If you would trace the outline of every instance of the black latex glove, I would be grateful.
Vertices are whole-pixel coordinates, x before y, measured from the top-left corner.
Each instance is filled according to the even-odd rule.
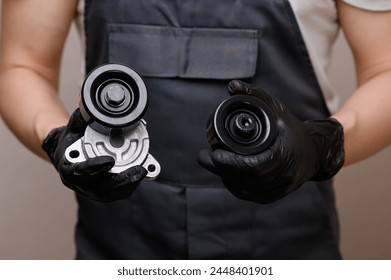
[[[65,159],[65,149],[84,135],[87,124],[82,117],[78,108],[71,116],[67,126],[53,129],[49,134],[41,147],[46,151],[59,174],[64,185],[73,190],[81,196],[95,200],[109,202],[125,198],[131,195],[139,184],[142,179],[147,175],[146,169],[140,166],[135,166],[117,174],[107,172],[114,166],[115,162],[114,158],[107,156],[101,156],[89,159],[80,163],[71,163]]]
[[[198,161],[203,167],[220,176],[228,189],[238,198],[263,203],[269,203],[284,197],[298,188],[305,182],[309,180],[319,181],[329,179],[339,171],[344,162],[343,137],[343,129],[340,123],[333,119],[329,119],[318,121],[309,121],[303,122],[298,119],[283,105],[279,101],[256,86],[233,80],[228,86],[230,95],[245,94],[256,96],[268,106],[275,118],[277,126],[277,136],[272,146],[259,154],[244,156],[220,149],[214,151],[202,150],[199,155]]]

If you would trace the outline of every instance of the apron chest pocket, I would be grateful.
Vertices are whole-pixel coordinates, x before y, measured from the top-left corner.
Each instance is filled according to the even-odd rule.
[[[109,62],[126,64],[143,76],[148,77],[175,78],[222,79],[236,79],[253,77],[256,69],[258,48],[257,40],[258,34],[257,30],[247,29],[182,28],[125,24],[110,24],[109,29]]]

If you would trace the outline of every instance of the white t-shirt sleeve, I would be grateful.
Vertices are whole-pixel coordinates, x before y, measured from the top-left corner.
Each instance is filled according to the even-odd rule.
[[[344,0],[342,1],[346,3],[356,7],[359,8],[372,11],[384,11],[391,10],[391,0]]]

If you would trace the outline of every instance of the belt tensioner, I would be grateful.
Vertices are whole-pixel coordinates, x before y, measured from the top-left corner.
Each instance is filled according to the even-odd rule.
[[[148,171],[147,178],[153,179],[157,177],[160,172],[160,165],[149,152],[149,138],[145,122],[142,118],[147,108],[148,100],[146,87],[141,77],[134,71],[126,66],[115,64],[107,64],[97,68],[90,73],[85,80],[82,89],[79,107],[83,117],[88,124],[84,136],[69,146],[66,150],[65,155],[66,159],[72,163],[81,162],[89,158],[100,156],[112,156],[115,160],[115,164],[109,172],[118,173],[136,165],[141,165]]]
[[[248,95],[235,95],[223,101],[217,108],[210,118],[207,125],[207,137],[212,149],[225,149],[243,155],[251,155],[259,153],[271,146],[276,136],[276,126],[275,119],[270,110],[259,98]]]

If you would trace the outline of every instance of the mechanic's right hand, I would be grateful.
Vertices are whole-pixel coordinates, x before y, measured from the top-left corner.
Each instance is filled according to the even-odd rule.
[[[142,180],[147,174],[146,169],[141,166],[135,166],[117,174],[107,172],[114,166],[115,162],[114,158],[107,156],[102,156],[91,158],[79,163],[71,163],[65,159],[65,150],[72,144],[83,136],[87,126],[87,124],[81,115],[80,110],[76,109],[66,126],[53,129],[47,136],[42,145],[43,150],[47,153],[59,174],[64,185],[73,190],[81,196],[98,201],[109,202],[126,198],[132,194]]]

